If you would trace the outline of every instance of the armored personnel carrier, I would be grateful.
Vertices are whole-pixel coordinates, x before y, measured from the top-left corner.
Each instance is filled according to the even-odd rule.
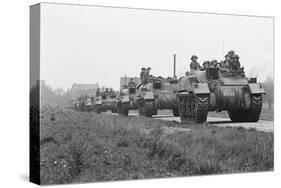
[[[227,111],[231,120],[234,122],[255,122],[259,120],[260,115],[262,108],[262,96],[265,92],[263,86],[259,83],[257,83],[257,78],[249,78],[245,77],[244,68],[240,68],[236,70],[211,66],[204,69],[187,72],[186,75],[179,80],[177,96],[177,103],[181,120],[183,122],[193,122],[202,123],[206,121],[208,113],[208,111],[217,111],[215,112]]]
[[[175,74],[176,57],[174,54],[174,73],[173,78],[170,77],[166,79],[160,76],[156,78],[154,77],[150,77],[149,81],[138,86],[138,89],[140,97],[138,99],[138,106],[139,114],[142,115],[149,117],[152,117],[152,115],[156,115],[158,110],[167,109],[172,110],[174,116],[179,116],[179,114],[177,106],[177,102],[176,93],[178,86],[178,81]]]

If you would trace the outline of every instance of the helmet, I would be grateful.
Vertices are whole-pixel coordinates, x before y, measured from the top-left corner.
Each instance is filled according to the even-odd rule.
[[[195,57],[197,59],[199,58],[195,55],[192,55],[191,58],[192,61]]]
[[[236,54],[235,53],[233,50],[230,50],[228,53],[228,55],[232,56]]]
[[[208,64],[209,64],[209,61],[205,61],[204,60],[203,65]]]
[[[142,67],[141,70],[146,70],[146,68],[144,67]]]
[[[147,70],[151,70],[151,68],[149,67],[147,67]]]

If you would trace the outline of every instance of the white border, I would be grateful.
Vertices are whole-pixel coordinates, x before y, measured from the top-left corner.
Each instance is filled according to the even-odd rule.
[[[16,0],[1,2],[0,11],[0,34],[1,90],[0,94],[1,104],[1,128],[0,143],[1,153],[0,157],[1,165],[0,173],[1,181],[0,180],[1,187],[34,187],[36,186],[28,182],[28,115],[29,105],[28,101],[29,91],[29,5],[35,4],[41,1],[33,0],[28,1]],[[198,0],[194,1],[180,0],[109,0],[105,1],[99,0],[56,0],[50,1],[46,0],[43,2],[52,2],[112,6],[142,8],[191,11],[202,12],[222,13],[248,15],[271,16],[275,16],[275,52],[280,52],[280,17],[281,11],[277,1],[265,0],[260,1],[230,0]],[[203,176],[180,178],[149,180],[86,184],[78,185],[81,187],[120,187],[124,188],[139,187],[141,188],[149,186],[160,187],[176,187],[181,186],[188,187],[236,187],[276,187],[280,176],[280,137],[278,125],[280,121],[279,117],[275,116],[275,157],[275,172],[227,175],[209,176]],[[280,88],[277,84],[280,79],[279,75],[275,72],[275,104],[280,104],[280,100],[278,95]],[[280,53],[275,53],[275,71],[279,70]],[[64,185],[63,187],[77,187],[77,185]],[[276,105],[275,114],[279,113],[279,107]]]

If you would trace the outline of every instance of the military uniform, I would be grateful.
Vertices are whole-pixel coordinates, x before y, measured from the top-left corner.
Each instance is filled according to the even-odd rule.
[[[203,64],[203,68],[206,70],[208,67],[210,62],[209,61],[205,61]]]
[[[200,66],[200,65],[197,61],[198,57],[194,55],[193,54],[191,58],[192,62],[190,64],[190,70],[196,70],[201,67]]]
[[[191,70],[195,70],[199,68],[200,68],[200,64],[197,62],[191,62],[190,64],[190,68]]]
[[[240,68],[239,56],[235,54],[233,57],[232,69],[235,70],[239,70]]]
[[[143,77],[146,70],[144,67],[141,69],[140,78],[143,83]]]
[[[150,69],[152,69],[148,67],[146,71],[144,72],[143,79],[143,84],[145,84],[149,82],[150,76]]]

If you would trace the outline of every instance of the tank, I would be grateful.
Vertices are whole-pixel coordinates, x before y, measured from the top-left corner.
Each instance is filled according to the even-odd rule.
[[[143,115],[147,117],[152,117],[152,115],[157,115],[158,110],[162,110],[167,109],[172,110],[174,116],[179,116],[178,109],[176,104],[177,100],[176,96],[177,84],[177,80],[175,79],[168,81],[157,78],[156,79],[152,79],[149,83],[145,84],[142,85],[139,89],[140,96],[138,100],[138,110],[140,115]]]
[[[152,117],[152,115],[157,115],[158,110],[160,110],[167,109],[172,110],[174,116],[179,116],[179,114],[177,106],[177,99],[176,97],[178,85],[178,81],[175,74],[176,59],[176,55],[174,53],[174,71],[173,78],[169,76],[166,80],[160,76],[156,78],[152,77],[150,78],[148,83],[142,84],[138,86],[139,95],[140,95],[138,99],[138,110],[140,115],[143,115],[148,117]]]
[[[265,92],[262,84],[258,83],[256,78],[249,78],[245,77],[244,68],[240,68],[237,70],[233,70],[217,67],[207,67],[204,71],[204,69],[189,72],[188,71],[184,77],[180,78],[178,85],[177,98],[177,104],[180,116],[182,122],[191,122],[202,123],[207,120],[208,111],[217,111],[215,112],[227,111],[231,120],[234,122],[255,122],[259,120],[260,115],[262,108],[262,96]]]
[[[94,111],[98,113],[105,112],[109,110],[113,113],[117,113],[116,103],[117,101],[116,94],[117,93],[112,90],[109,90],[107,89],[103,92],[97,92],[93,102],[93,107]]]
[[[118,114],[128,116],[129,110],[136,110],[138,107],[138,102],[137,104],[138,99],[137,94],[136,84],[129,84],[123,86],[123,90],[122,88],[117,95],[117,110]]]
[[[93,109],[93,95],[92,97],[85,95],[86,96],[81,96],[78,98],[77,99],[77,100],[73,102],[74,108],[75,110],[85,112],[91,112]]]

